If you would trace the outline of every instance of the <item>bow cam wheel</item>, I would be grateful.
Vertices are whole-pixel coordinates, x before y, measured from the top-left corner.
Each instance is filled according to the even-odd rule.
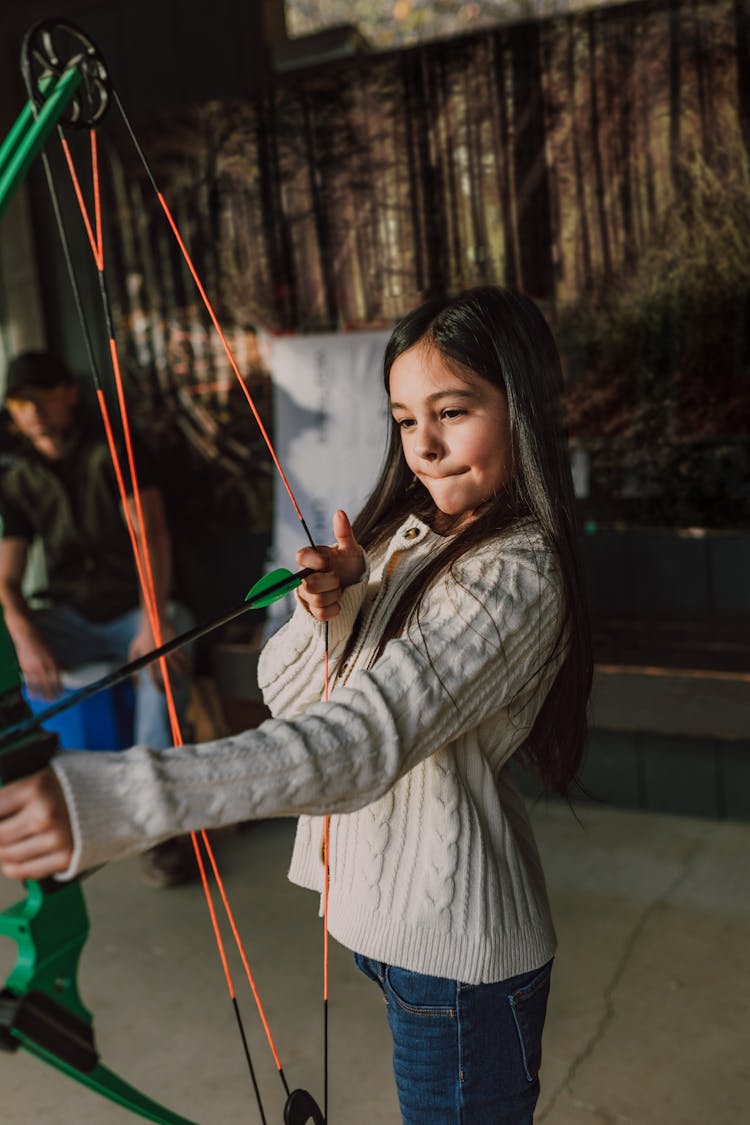
[[[82,81],[61,119],[66,123],[81,128],[92,128],[102,119],[109,106],[111,85],[105,61],[98,49],[87,35],[73,24],[56,20],[43,20],[32,27],[25,35],[21,53],[21,67],[29,98],[38,108],[44,104],[46,92],[51,90],[59,78],[71,68],[78,69]]]

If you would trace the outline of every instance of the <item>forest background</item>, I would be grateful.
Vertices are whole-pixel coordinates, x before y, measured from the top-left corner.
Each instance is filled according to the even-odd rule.
[[[256,326],[278,333],[385,327],[426,296],[486,282],[517,285],[538,299],[558,336],[564,356],[569,431],[586,475],[585,517],[598,523],[713,528],[748,527],[750,514],[750,16],[741,0],[637,0],[625,5],[562,13],[472,30],[470,34],[357,57],[281,77],[252,100],[213,102],[139,123],[139,133],[249,377],[262,397],[268,383],[253,341]],[[262,521],[270,493],[270,473],[261,448],[238,439],[236,391],[141,171],[116,136],[107,183],[114,263],[114,308],[126,352],[126,369],[144,426],[156,446],[178,442],[194,470],[194,508]],[[427,5],[401,1],[401,41],[425,35]],[[367,35],[367,20],[354,3],[348,9]],[[306,6],[290,4],[290,29]],[[482,5],[480,15],[495,18],[495,5]]]

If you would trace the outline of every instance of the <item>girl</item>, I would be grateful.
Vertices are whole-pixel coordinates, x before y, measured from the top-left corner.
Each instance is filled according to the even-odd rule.
[[[536,305],[518,293],[488,287],[429,302],[398,323],[385,352],[385,378],[393,419],[388,456],[379,481],[352,528],[343,511],[334,515],[335,546],[300,550],[297,562],[316,571],[300,587],[296,612],[262,652],[258,677],[274,718],[239,736],[157,754],[143,746],[116,755],[65,753],[45,772],[0,790],[0,860],[8,877],[71,876],[91,866],[147,847],[173,834],[267,816],[300,815],[290,877],[307,888],[322,890],[322,814],[331,813],[329,930],[384,993],[394,1044],[394,1066],[403,1120],[409,1125],[520,1125],[533,1120],[555,935],[531,828],[508,766],[514,754],[532,764],[547,788],[567,793],[580,768],[591,674],[590,644],[576,541],[573,493],[560,413],[561,369],[552,336]],[[332,699],[323,703],[323,622],[329,622]]]

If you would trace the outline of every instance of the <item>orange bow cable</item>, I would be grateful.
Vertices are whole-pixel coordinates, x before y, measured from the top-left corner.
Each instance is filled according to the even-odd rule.
[[[256,1096],[260,1098],[259,1091],[236,998],[236,992],[228,962],[224,942],[218,922],[209,883],[200,849],[201,842],[205,849],[248,981],[268,1043],[287,1095],[290,1091],[265,1012],[218,865],[207,833],[203,830],[198,834],[194,832],[190,834],[212,926],[230,997],[236,1016]],[[182,746],[184,742],[175,706],[169,670],[165,657],[159,660],[167,699],[171,730],[175,746]],[[109,447],[115,469],[123,509],[127,513],[127,497],[118,454],[102,393],[99,392]],[[155,593],[152,574],[145,578],[148,595],[147,599],[149,619],[157,648],[162,642],[160,623],[155,607]],[[148,559],[149,551],[144,527],[142,531],[143,556]],[[127,522],[131,535],[131,543],[136,536],[132,519],[128,514]],[[132,476],[134,498],[139,489],[137,477]],[[265,1123],[264,1112],[259,1100],[259,1110]],[[138,550],[137,541],[133,549]]]
[[[163,642],[148,541],[117,348],[111,324],[104,280],[104,260],[97,146],[92,129],[91,153],[96,231],[94,235],[70,150],[62,134],[61,140],[99,277],[110,336],[109,344],[136,516],[135,527],[127,500],[128,494],[103,392],[99,387],[97,394],[124,514],[144,599],[144,604],[157,648]],[[283,468],[209,299],[166,202],[159,191],[120,103],[116,98],[132,140],[143,162],[163,210],[264,440],[296,513],[312,546],[313,540]],[[263,1006],[208,835],[202,830],[200,840],[205,849],[273,1058],[287,1095],[290,1091]],[[236,999],[235,991],[204,865],[197,835],[190,833],[212,925],[230,996],[237,1018],[261,1116],[266,1121]],[[324,855],[325,873],[323,902],[324,924],[324,1053],[325,1121],[328,1117],[328,973],[329,961],[328,909],[330,877],[329,866],[329,840],[330,818],[326,816],[324,824]],[[165,657],[160,662],[174,744],[181,747],[183,740],[175,706],[169,672]],[[326,623],[325,638],[325,700],[329,695],[328,628]]]
[[[60,138],[62,147],[68,167],[88,239],[97,268],[100,272],[104,269],[99,185],[96,135],[93,128],[90,133],[91,141],[92,176],[94,189],[96,236],[94,234],[68,142],[60,131]]]
[[[231,348],[175,220],[158,185],[143,151],[137,139],[117,93],[114,90],[114,99],[132,142],[161,207],[208,314],[221,342],[230,365],[240,385],[292,504],[310,543],[314,547],[314,542],[289,482],[258,411],[252,395],[243,378]],[[323,913],[324,919],[323,985],[324,1041],[324,1118],[328,1121],[328,1013],[329,945],[328,919],[330,880],[329,846],[330,842],[330,817],[326,817],[324,823],[323,857],[324,865]],[[326,621],[324,647],[324,700],[329,699],[329,629]]]
[[[262,421],[251,393],[242,377],[239,367],[216,314],[169,208],[146,165],[147,170],[165,215],[207,311],[216,330],[228,359],[251,409],[267,447],[299,519],[312,546],[314,542],[270,438]],[[326,816],[324,822],[323,860],[324,866],[323,915],[324,924],[323,979],[324,1091],[324,1119],[328,1121],[328,996],[329,974],[329,942],[328,919],[330,882],[329,848],[330,844],[330,817]],[[327,621],[325,625],[324,688],[324,700],[329,701],[329,658],[328,625]]]
[[[267,1125],[263,1104],[237,999],[232,976],[227,960],[225,947],[220,937],[220,931],[212,896],[209,891],[206,895],[206,901],[214,932],[217,937],[217,945],[231,1002],[233,1007],[258,1107],[263,1125]],[[204,891],[210,887],[196,833],[191,833],[191,840]],[[212,850],[209,845],[206,833],[201,834],[214,870],[216,880],[223,893],[223,883],[219,876]]]
[[[115,337],[110,335],[109,345],[131,482],[131,491],[136,511],[136,521],[132,517],[128,501],[128,492],[103,390],[97,388],[97,396],[126,525],[144,600],[144,605],[156,647],[162,644],[162,634],[148,540],[147,524],[144,515]],[[211,922],[230,997],[238,1023],[261,1117],[266,1120],[241,1018],[223,939],[216,915],[210,886],[201,855],[199,839],[195,833],[190,834]],[[206,850],[246,971],[249,966],[208,836],[202,831],[200,841]],[[176,747],[184,744],[176,709],[167,659],[161,658],[159,662],[166,697],[172,737]],[[104,268],[103,243],[94,240],[72,158],[69,166],[100,278]],[[250,984],[271,1049],[287,1093],[288,1087],[253,978]],[[92,144],[92,160],[96,199],[100,199],[98,188],[98,168],[96,146]],[[101,220],[97,216],[97,228],[101,232]]]

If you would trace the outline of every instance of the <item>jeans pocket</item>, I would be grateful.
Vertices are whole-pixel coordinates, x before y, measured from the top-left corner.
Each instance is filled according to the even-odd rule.
[[[456,1018],[456,999],[457,987],[456,982],[445,978],[434,977],[403,969],[391,965],[386,968],[385,977],[386,995],[405,1012],[415,1016]]]
[[[550,987],[550,979],[552,962],[550,961],[526,983],[509,994],[507,998],[512,1012],[519,1040],[526,1077],[529,1083],[536,1081],[540,1069],[542,1053],[542,1036]]]
[[[382,962],[378,962],[361,954],[354,952],[353,957],[356,967],[366,976],[378,985],[382,989],[383,985],[385,966]]]

